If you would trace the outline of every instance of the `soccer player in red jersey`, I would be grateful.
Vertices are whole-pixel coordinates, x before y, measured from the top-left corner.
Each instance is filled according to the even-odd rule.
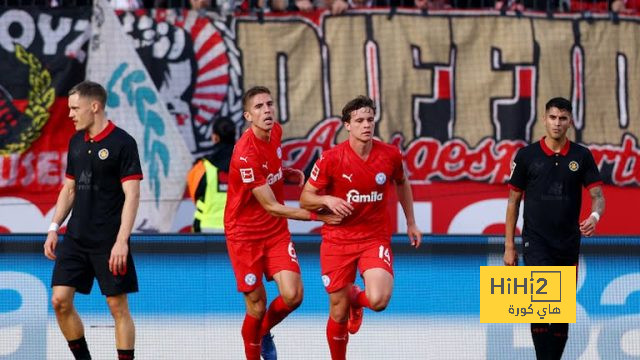
[[[376,109],[373,101],[369,97],[360,96],[347,103],[342,111],[342,121],[349,134],[348,140],[323,153],[312,169],[309,180],[303,189],[300,201],[302,207],[311,211],[325,209],[343,217],[341,224],[325,224],[322,229],[321,259],[322,279],[330,301],[330,312],[326,332],[332,359],[345,359],[349,333],[356,334],[362,321],[363,306],[378,312],[384,310],[389,303],[393,286],[392,252],[390,246],[392,230],[388,213],[388,204],[392,182],[396,185],[397,194],[407,219],[407,231],[411,245],[417,248],[421,243],[422,235],[415,223],[412,191],[404,172],[401,153],[397,148],[373,139],[375,126],[374,119]],[[365,282],[365,290],[361,291],[354,283],[357,268]]]
[[[247,360],[260,360],[261,351],[264,359],[273,359],[277,357],[270,330],[301,304],[303,289],[298,261],[285,218],[303,220],[321,220],[335,225],[341,221],[341,216],[332,214],[318,214],[303,209],[284,206],[283,179],[296,179],[301,187],[304,182],[304,175],[300,170],[282,168],[282,155],[281,144],[282,128],[277,122],[274,105],[269,89],[265,87],[253,87],[246,92],[243,98],[244,117],[251,124],[235,145],[230,165],[227,198],[224,220],[227,247],[236,278],[238,291],[245,293],[246,314],[241,331]],[[270,280],[276,281],[280,295],[274,299],[266,310],[266,294],[262,279],[263,274]]]

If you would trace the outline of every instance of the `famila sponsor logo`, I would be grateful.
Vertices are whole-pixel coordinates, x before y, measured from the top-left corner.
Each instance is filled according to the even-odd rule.
[[[374,202],[383,201],[383,194],[376,191],[372,191],[371,193],[367,194],[361,194],[355,189],[351,189],[347,194],[347,202],[352,203]]]
[[[268,175],[266,180],[267,180],[268,185],[272,185],[274,184],[281,179],[282,179],[283,175],[282,168],[279,168],[278,172],[276,173],[272,173]]]

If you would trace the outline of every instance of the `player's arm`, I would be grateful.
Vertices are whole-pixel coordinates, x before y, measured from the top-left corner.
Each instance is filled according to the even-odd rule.
[[[121,218],[121,222],[115,243],[112,249],[109,261],[109,270],[115,275],[125,275],[127,267],[127,257],[129,250],[128,240],[131,234],[133,227],[139,204],[140,194],[140,180],[133,179],[122,182],[122,187],[125,197]]]
[[[518,253],[515,244],[515,234],[517,218],[518,218],[520,205],[523,195],[523,191],[518,191],[512,188],[510,190],[506,213],[505,228],[505,250],[503,259],[504,265],[510,266],[514,266],[518,264]]]
[[[319,189],[307,182],[302,191],[300,199],[300,206],[305,209],[313,211],[317,211],[326,208],[335,214],[345,217],[350,215],[354,209],[352,204],[343,199],[329,195],[319,195],[318,193]]]
[[[396,190],[398,198],[404,212],[407,223],[407,234],[410,240],[411,245],[416,248],[420,246],[422,239],[422,234],[416,225],[413,206],[413,198],[411,186],[405,175],[400,181],[396,181]]]
[[[291,184],[295,184],[301,187],[304,185],[305,181],[305,176],[303,172],[301,170],[293,168],[285,168],[283,169],[283,173],[285,180],[285,182]]]
[[[52,222],[47,234],[47,238],[44,245],[44,253],[46,257],[52,260],[55,260],[55,250],[58,240],[57,228],[62,224],[69,214],[72,208],[75,198],[75,180],[67,177],[64,181],[63,186],[58,196],[56,203],[56,207]]]
[[[268,184],[262,185],[252,189],[253,194],[264,209],[273,216],[299,220],[320,220],[329,224],[337,224],[341,222],[342,217],[332,214],[319,214],[300,208],[289,207],[284,205],[277,201],[273,192]]]
[[[592,202],[592,211],[588,218],[584,220],[580,223],[580,229],[581,233],[585,236],[591,236],[595,231],[596,225],[602,215],[603,215],[605,207],[605,201],[603,193],[601,186],[592,186],[589,190]]]

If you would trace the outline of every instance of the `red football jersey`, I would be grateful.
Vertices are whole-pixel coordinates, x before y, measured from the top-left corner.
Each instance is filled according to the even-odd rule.
[[[327,194],[347,200],[354,206],[354,211],[338,225],[332,225],[324,224],[322,229],[323,241],[336,242],[359,242],[390,237],[392,232],[391,224],[388,214],[388,199],[393,188],[391,182],[400,181],[404,176],[401,152],[397,148],[373,139],[373,146],[370,154],[366,161],[362,160],[353,150],[347,140],[328,151],[324,152],[313,168],[309,179],[309,183]]]
[[[252,189],[265,184],[269,184],[278,202],[284,204],[281,138],[282,134],[282,128],[277,122],[271,130],[269,143],[257,138],[251,129],[246,130],[236,144],[234,148],[229,170],[227,199],[224,218],[225,234],[233,241],[253,241],[265,239],[278,235],[289,233],[286,219],[282,217],[275,217],[269,214],[252,194]]]

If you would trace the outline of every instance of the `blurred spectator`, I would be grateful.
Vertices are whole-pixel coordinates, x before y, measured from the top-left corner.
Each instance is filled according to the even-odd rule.
[[[314,8],[314,7],[313,3],[309,0],[296,0],[295,3],[295,5],[299,11],[306,12],[312,11]]]
[[[205,11],[210,9],[211,5],[211,0],[190,0],[189,3],[190,3],[190,7],[192,10],[201,11]]]
[[[609,5],[609,1],[589,0],[571,0],[571,12],[606,12],[610,10]]]
[[[448,0],[415,0],[415,7],[422,10],[436,10],[449,9],[452,7],[451,6],[448,2]]]
[[[345,11],[349,9],[349,4],[344,0],[325,0],[325,4],[326,8],[330,10],[333,15],[341,14],[345,12]]]
[[[227,184],[226,179],[228,175],[229,166],[236,138],[235,125],[229,118],[224,117],[216,119],[213,126],[212,140],[214,144],[211,153],[196,161],[187,176],[187,188],[190,198],[194,201],[196,208],[194,215],[193,232],[223,232],[223,222],[227,191]]]
[[[611,4],[611,11],[618,13],[625,14],[637,14],[640,9],[640,0],[614,0]]]
[[[525,7],[524,6],[521,1],[517,0],[497,0],[495,3],[494,7],[496,10],[513,11],[523,11]]]
[[[142,5],[141,1],[135,0],[109,0],[109,2],[113,8],[113,9],[118,10],[122,10],[127,11],[139,9],[143,6]]]

